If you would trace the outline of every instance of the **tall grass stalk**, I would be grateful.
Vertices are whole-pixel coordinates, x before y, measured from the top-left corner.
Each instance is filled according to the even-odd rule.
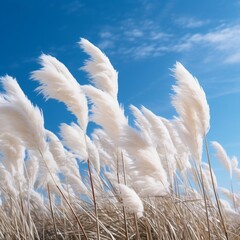
[[[201,183],[203,194],[205,207],[206,217],[207,222],[208,234],[208,239],[210,240],[211,238],[211,232],[209,220],[208,206],[207,202],[207,198],[205,188],[203,179],[203,175],[202,170],[200,165],[199,168],[198,168],[200,172]]]
[[[128,231],[127,216],[124,204],[123,204],[122,208],[123,212],[124,225],[125,231],[125,235],[126,239],[129,239]],[[119,169],[119,150],[117,150],[117,178],[118,184],[120,184]],[[127,183],[125,177],[125,172],[124,165],[121,166],[123,166],[124,184],[127,185]],[[122,163],[123,164],[123,158],[122,153],[121,151]],[[119,188],[119,192],[121,196],[121,192]]]
[[[225,235],[227,240],[229,239],[224,220],[222,213],[221,206],[220,204],[218,195],[216,189],[215,182],[214,184],[212,169],[211,162],[209,152],[207,139],[205,134],[204,136],[204,141],[206,149],[207,158],[209,166],[211,179],[212,183],[212,185],[213,189],[216,202],[218,211],[219,211],[219,214],[223,228]]]
[[[89,160],[89,158],[87,162],[88,166],[88,169],[90,181],[92,193],[93,202],[94,204],[94,208],[96,220],[96,227],[97,239],[100,240],[100,230],[99,226],[98,211],[97,203],[95,193],[93,182],[91,170],[91,164]]]
[[[47,188],[49,201],[50,209],[53,222],[54,229],[55,235],[55,240],[59,239],[58,238],[57,228],[55,219],[54,214],[52,203],[51,196],[50,188],[49,184],[47,184]]]

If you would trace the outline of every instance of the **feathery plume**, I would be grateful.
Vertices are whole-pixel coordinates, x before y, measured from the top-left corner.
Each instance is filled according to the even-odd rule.
[[[95,170],[98,174],[100,171],[100,163],[99,152],[96,146],[92,140],[87,136],[86,135],[87,151],[89,156],[88,157],[90,161],[93,165],[95,169]]]
[[[53,182],[52,175],[57,179],[57,174],[58,168],[52,156],[48,150],[48,146],[46,142],[45,137],[44,121],[43,116],[39,108],[33,106],[21,89],[16,80],[9,76],[5,76],[0,79],[4,88],[6,92],[4,96],[5,100],[0,102],[0,120],[6,124],[1,125],[2,131],[9,132],[12,136],[17,135],[28,149],[35,152],[39,159],[43,159],[39,163],[39,167],[42,183]]]
[[[51,98],[56,99],[62,102],[66,105],[70,112],[72,112],[77,118],[79,124],[84,132],[86,132],[88,121],[88,110],[87,101],[85,96],[81,89],[80,85],[72,75],[63,63],[62,63],[55,58],[49,55],[42,54],[40,57],[40,63],[43,67],[39,70],[32,72],[31,78],[38,81],[41,85],[36,89],[46,97],[46,99]]]
[[[123,129],[121,136],[121,145],[123,149],[125,149],[129,156],[134,160],[131,166],[131,172],[136,171],[139,175],[143,177],[143,175],[148,176],[156,177],[156,181],[160,181],[165,188],[167,189],[169,185],[167,178],[167,175],[163,167],[160,159],[155,147],[154,147],[142,136],[140,132],[138,132],[134,129],[128,126]]]
[[[220,161],[227,170],[229,172],[230,176],[231,179],[232,177],[232,166],[231,161],[223,147],[217,142],[216,141],[212,141],[211,143],[214,148],[216,152],[215,155]]]
[[[172,97],[172,102],[180,116],[186,110],[185,103],[189,104],[189,107],[193,108],[195,113],[197,117],[198,130],[202,136],[207,134],[209,130],[210,126],[210,119],[209,106],[207,102],[205,92],[199,84],[198,80],[189,73],[184,67],[181,63],[177,62],[173,70],[174,75],[178,85],[173,86],[173,89],[176,95]]]
[[[168,131],[173,143],[177,153],[176,152],[175,158],[176,156],[176,165],[179,171],[183,174],[186,170],[191,168],[191,165],[189,161],[189,153],[190,155],[188,148],[184,143],[179,135],[178,129],[179,125],[175,121],[169,120],[168,120],[165,118],[161,117],[161,119],[163,123],[166,127]]]
[[[74,123],[71,123],[71,125],[63,124],[60,125],[60,134],[63,140],[63,144],[67,147],[82,160],[86,161],[88,157],[88,156],[85,139],[84,134],[84,133],[78,125]]]
[[[120,192],[121,196],[123,200],[123,203],[126,208],[129,212],[136,213],[139,218],[143,216],[144,209],[143,204],[141,200],[137,194],[134,190],[130,188],[125,185],[121,184],[119,184]]]
[[[132,185],[140,197],[152,197],[156,196],[156,197],[160,196],[164,196],[168,193],[168,189],[163,185],[163,183],[154,177],[150,176],[143,176],[137,175],[139,176],[133,177],[134,181],[132,181]]]
[[[190,151],[197,162],[201,162],[202,148],[202,139],[207,133],[210,127],[210,117],[209,108],[204,91],[200,86],[198,80],[191,75],[178,61],[173,70],[174,75],[177,83],[173,88],[175,94],[172,98],[172,103],[179,115],[180,116],[179,121],[182,123],[183,127],[181,135],[188,144]]]
[[[32,189],[33,189],[36,182],[38,176],[39,166],[39,160],[37,155],[32,151],[28,151],[28,157],[26,161],[26,177],[28,180],[29,188]]]
[[[14,136],[18,136],[25,144],[28,148],[34,150],[38,149],[43,152],[44,152],[47,147],[45,140],[44,123],[43,115],[42,114],[38,107],[34,107],[24,94],[18,84],[16,80],[9,76],[5,76],[0,78],[0,80],[6,93],[4,96],[5,101],[0,102],[0,116],[1,122],[6,124],[1,126],[2,131],[9,132]]]
[[[153,145],[157,147],[157,143],[155,141],[151,127],[151,125],[143,113],[136,107],[132,105],[130,105],[130,109],[135,118],[135,126],[138,127],[146,141]]]
[[[95,87],[103,91],[108,94],[110,94],[112,98],[117,99],[118,87],[118,74],[117,72],[113,67],[109,60],[104,53],[102,53],[100,49],[99,49],[87,40],[83,38],[82,37],[79,43],[81,47],[86,53],[90,55],[91,59],[85,62],[85,65],[81,69],[89,73],[90,78]]]
[[[221,205],[223,208],[224,213],[228,222],[230,223],[228,224],[232,224],[236,226],[240,223],[240,214],[238,213],[233,209],[232,208],[229,203],[229,202],[223,199],[220,199]]]
[[[141,109],[144,115],[151,126],[151,130],[152,134],[154,140],[153,141],[157,143],[157,150],[160,156],[161,160],[166,172],[168,173],[171,182],[173,182],[173,176],[176,171],[176,160],[175,162],[176,151],[169,133],[168,130],[162,121],[160,117],[156,116],[156,115],[146,108],[142,106],[142,108]]]
[[[11,198],[12,197],[16,197],[19,193],[19,189],[16,188],[15,184],[11,175],[6,169],[3,165],[4,164],[0,163],[0,184],[1,192],[3,189],[3,193],[9,194]]]
[[[25,153],[25,148],[18,137],[12,135],[8,133],[5,133],[0,135],[0,149],[3,154],[2,162],[6,169],[10,172],[13,177],[18,177],[23,178],[24,176],[24,172],[23,168]]]
[[[233,194],[239,204],[240,207],[240,201],[239,203],[240,199],[240,195],[235,193],[233,193],[228,189],[223,187],[219,187],[217,188],[219,192],[220,192],[226,197],[230,200],[234,199],[233,198]]]
[[[121,135],[122,127],[128,124],[128,120],[127,119],[124,115],[124,111],[119,105],[118,101],[114,99],[108,94],[90,85],[86,85],[82,86],[83,90],[90,99],[93,104],[91,111],[92,115],[91,116],[91,120],[99,125],[103,127],[103,128],[113,141],[118,145],[119,145],[119,136]]]
[[[123,109],[119,105],[117,98],[118,88],[118,82],[117,73],[114,69],[109,60],[100,50],[88,41],[81,38],[80,45],[86,53],[90,55],[91,59],[87,61],[82,69],[88,72],[91,80],[94,86],[89,85],[81,87],[83,90],[93,104],[91,109],[92,115],[90,119],[102,127],[115,143],[119,146],[119,137],[121,133],[121,126],[128,124]]]
[[[79,166],[73,154],[72,153],[67,151],[63,146],[61,142],[55,134],[50,131],[46,131],[48,136],[50,140],[49,145],[49,149],[58,165],[60,169],[64,175],[67,181],[66,182],[71,185],[76,193],[86,193],[88,192],[86,187],[82,181],[81,176],[79,172]]]
[[[94,133],[93,131],[92,136],[93,141],[97,148],[100,156],[99,157],[99,158],[101,162],[101,166],[104,167],[104,166],[108,168],[113,170],[113,172],[116,168],[117,150],[110,138],[103,129],[94,129]]]
[[[233,170],[237,169],[238,167],[238,160],[236,156],[233,156],[231,160],[231,165]]]
[[[93,165],[96,171],[99,172],[100,170],[99,154],[97,148],[88,136],[84,134],[84,133],[79,126],[73,123],[71,125],[63,124],[61,124],[60,129],[61,129],[61,133],[60,133],[63,139],[64,144],[75,154],[82,160],[86,162],[89,160]]]
[[[205,192],[211,193],[213,192],[211,179],[211,175],[209,165],[203,162],[202,165],[202,169],[203,177],[204,187],[208,190]],[[215,188],[216,186],[217,188],[217,179],[214,173],[213,168],[212,170],[212,174]]]

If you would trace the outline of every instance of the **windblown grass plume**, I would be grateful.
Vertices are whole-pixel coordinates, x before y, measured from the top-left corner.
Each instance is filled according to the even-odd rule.
[[[173,88],[172,103],[178,115],[171,119],[158,116],[144,106],[140,108],[130,105],[134,124],[129,123],[123,107],[118,101],[118,74],[105,54],[86,39],[80,39],[80,46],[90,57],[81,69],[87,72],[90,80],[89,85],[82,85],[74,78],[65,65],[52,56],[44,54],[40,56],[41,69],[33,72],[31,76],[33,80],[37,80],[41,85],[36,89],[41,92],[46,99],[52,98],[65,103],[67,109],[76,116],[77,121],[70,124],[62,123],[58,134],[45,129],[43,115],[40,109],[32,104],[23,92],[15,79],[9,76],[0,77],[4,92],[0,96],[0,235],[0,239],[150,239],[240,239],[240,194],[233,189],[233,179],[240,176],[237,157],[230,158],[219,143],[212,142],[217,157],[224,165],[229,174],[231,189],[220,187],[211,164],[206,136],[210,128],[210,111],[205,94],[198,81],[178,61],[172,71],[177,83]],[[94,122],[94,129],[87,130],[89,120]],[[202,155],[205,145],[208,162],[204,161]]]

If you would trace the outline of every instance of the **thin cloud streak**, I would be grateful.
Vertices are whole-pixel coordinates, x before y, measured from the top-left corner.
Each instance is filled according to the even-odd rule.
[[[213,99],[225,96],[227,95],[238,94],[240,93],[240,88],[238,89],[234,89],[234,88],[232,89],[228,89],[224,91],[220,91],[220,92],[214,94],[210,94],[208,95],[208,99]]]
[[[216,59],[223,64],[234,64],[240,62],[240,51],[239,47],[240,37],[240,24],[230,25],[220,25],[204,33],[200,32],[196,32],[193,34],[178,34],[173,31],[166,32],[162,31],[161,27],[154,23],[154,22],[147,19],[137,23],[132,19],[123,20],[118,28],[112,28],[108,26],[103,31],[99,33],[99,37],[100,41],[98,45],[104,50],[108,50],[108,54],[120,54],[124,57],[125,56],[135,59],[144,59],[168,54],[172,52],[181,54],[189,52],[193,52],[199,51],[199,49],[208,50],[208,55],[205,57],[206,61],[212,61]],[[192,27],[203,26],[208,21],[194,20],[190,18],[186,19],[179,21],[187,27]]]
[[[190,29],[199,28],[208,24],[209,22],[209,20],[201,20],[193,18],[183,17],[177,17],[179,18],[174,17],[174,20],[173,20],[175,24],[182,28],[188,28]]]

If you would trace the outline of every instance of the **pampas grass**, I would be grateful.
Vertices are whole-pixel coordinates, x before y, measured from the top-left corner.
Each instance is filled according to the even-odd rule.
[[[198,81],[178,62],[172,70],[177,83],[173,88],[172,103],[178,115],[171,120],[158,116],[143,106],[139,108],[131,105],[130,109],[134,118],[134,124],[130,124],[123,108],[118,101],[118,74],[104,53],[86,39],[81,39],[80,46],[90,57],[81,69],[87,72],[90,80],[89,85],[81,86],[64,65],[55,58],[44,54],[40,56],[41,69],[32,72],[32,78],[41,84],[37,89],[47,98],[53,98],[63,102],[76,117],[78,122],[69,124],[63,123],[59,126],[60,131],[58,135],[44,128],[44,117],[40,109],[32,104],[23,92],[15,79],[7,75],[1,79],[4,91],[0,96],[0,211],[0,239],[185,239],[240,239],[240,194],[233,189],[232,178],[240,176],[237,157],[227,157],[226,152],[218,142],[212,142],[216,155],[226,168],[231,182],[231,190],[221,187],[211,165],[212,156],[209,151],[206,136],[210,128],[210,113],[205,94]],[[88,121],[95,122],[95,127],[91,133],[87,129]],[[202,146],[206,146],[207,164],[202,156]]]

